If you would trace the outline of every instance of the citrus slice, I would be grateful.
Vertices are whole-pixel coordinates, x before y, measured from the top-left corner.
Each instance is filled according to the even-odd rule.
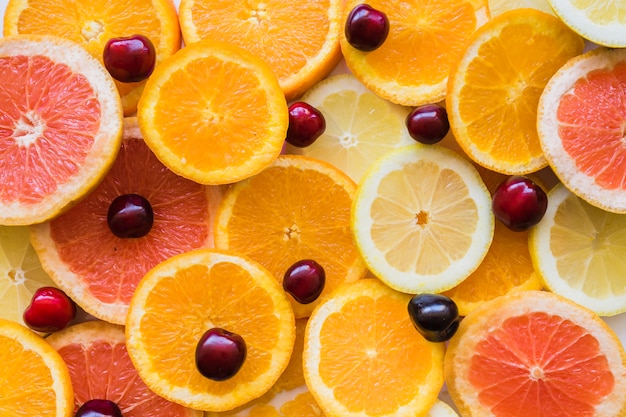
[[[102,65],[77,44],[60,38],[29,35],[0,38],[0,77],[2,84],[0,91],[0,178],[0,225],[26,225],[44,221],[55,216],[92,190],[105,174],[115,158],[122,134],[122,112],[118,94],[110,77]]]
[[[477,25],[476,12],[471,2],[460,0],[375,0],[367,2],[370,6],[385,13],[389,21],[389,33],[385,41],[378,49],[368,52],[360,51],[349,44],[344,33],[340,38],[340,44],[347,66],[362,83],[378,95],[395,103],[413,106],[441,101],[445,97],[447,80],[452,66],[462,53]],[[350,0],[345,4],[344,15],[345,17],[362,0]]]
[[[365,276],[365,266],[354,243],[350,230],[350,209],[356,189],[354,182],[341,171],[328,163],[304,156],[283,155],[271,166],[250,179],[235,184],[226,192],[218,210],[215,226],[215,247],[232,250],[248,255],[264,266],[281,282],[287,269],[299,260],[312,259],[324,268],[326,279],[322,297],[342,283],[356,280]],[[308,317],[318,301],[303,305],[292,299],[293,307],[297,318]]]
[[[609,211],[626,213],[626,168],[623,163],[626,153],[623,147],[623,126],[626,121],[626,111],[622,86],[626,84],[626,50],[598,48],[570,60],[551,79],[540,98],[537,123],[541,146],[552,169],[562,182],[572,191],[590,203]]]
[[[445,402],[441,400],[437,400],[426,415],[425,417],[460,417],[453,408]]]
[[[610,316],[626,311],[626,237],[622,232],[626,227],[626,216],[605,211],[589,204],[572,193],[560,183],[548,193],[549,205],[542,221],[534,227],[530,234],[530,251],[532,259],[547,288],[584,306],[603,316]]]
[[[87,321],[66,328],[45,338],[51,346],[58,351],[69,370],[74,394],[74,410],[77,411],[80,406],[90,400],[96,399],[113,401],[120,409],[124,417],[141,417],[149,415],[165,415],[173,417],[202,417],[202,412],[190,409],[169,401],[150,391],[135,370],[126,350],[124,327],[100,321]]]
[[[102,2],[86,2],[38,0],[8,0],[4,16],[4,36],[22,34],[56,35],[80,44],[84,48],[95,58],[102,63],[104,47],[109,39],[137,34],[142,34],[150,39],[156,50],[156,65],[181,47],[181,39],[176,8],[171,0],[117,0]],[[134,113],[145,82],[125,83],[114,81],[120,94],[124,111],[128,115]]]
[[[400,291],[413,293],[445,291],[455,286],[475,270],[486,255],[493,237],[494,219],[491,209],[491,197],[478,173],[471,163],[453,151],[436,145],[415,144],[392,150],[377,160],[369,169],[358,186],[352,210],[352,231],[357,245],[370,271],[388,285]]]
[[[451,128],[459,144],[470,158],[479,164],[495,171],[507,174],[525,174],[537,171],[547,165],[539,140],[536,127],[537,107],[541,93],[552,75],[570,58],[581,53],[585,42],[554,16],[532,9],[518,9],[495,17],[478,29],[450,76],[446,101]]]
[[[358,416],[396,417],[425,415],[437,400],[437,396],[443,384],[443,366],[444,344],[428,342],[414,329],[407,312],[410,295],[395,291],[374,278],[367,278],[356,282],[343,284],[312,313],[306,330],[303,358],[304,374],[307,385],[326,415],[347,417]]]
[[[301,100],[315,107],[323,114],[326,124],[325,132],[311,145],[303,148],[287,145],[287,153],[300,154],[326,161],[339,168],[347,174],[357,183],[366,170],[380,155],[396,147],[415,143],[408,133],[405,120],[411,109],[390,102],[378,96],[369,90],[351,74],[337,74],[317,84],[304,95]]]
[[[582,36],[595,43],[606,46],[619,48],[626,47],[626,4],[621,0],[610,0],[601,2],[572,0],[547,0],[555,12],[565,23]]]
[[[343,28],[341,18],[343,0],[311,0],[299,2],[286,2],[282,0],[273,0],[242,2],[236,2],[225,0],[181,0],[179,9],[180,23],[185,43],[189,45],[202,39],[210,38],[239,46],[266,61],[275,73],[288,100],[295,99],[331,72],[341,58],[339,43],[339,33]]]
[[[523,8],[531,8],[539,10],[546,13],[553,14],[554,16],[554,12],[548,0],[487,0],[489,11],[492,18],[507,11]]]
[[[115,163],[97,188],[82,201],[65,213],[50,221],[31,226],[32,242],[44,268],[58,285],[87,312],[98,318],[118,324],[124,323],[130,300],[136,285],[146,272],[161,261],[173,255],[193,249],[212,245],[211,221],[221,193],[216,187],[204,186],[178,176],[162,165],[142,140],[135,118],[125,119],[124,138]],[[117,237],[110,229],[107,219],[109,208],[114,199],[125,194],[137,194],[147,199],[154,213],[154,220],[150,231],[144,237],[130,238]]]
[[[567,417],[574,416],[613,417],[622,416],[626,407],[626,356],[619,340],[610,328],[593,312],[553,293],[540,291],[523,291],[496,298],[482,305],[463,319],[457,332],[448,345],[444,364],[446,383],[452,399],[464,417],[495,417],[514,416],[537,417]]]
[[[161,64],[150,77],[138,106],[138,117],[141,130],[147,143],[160,160],[173,171],[182,176],[204,184],[226,184],[238,181],[253,175],[270,165],[281,152],[288,125],[288,111],[286,101],[278,82],[269,65],[255,55],[237,47],[212,40],[205,40],[187,46]]]
[[[74,407],[72,386],[69,372],[67,367],[58,353],[42,338],[27,328],[19,324],[8,320],[0,319],[0,360],[2,364],[0,368],[0,414],[10,416],[72,417]]]
[[[147,273],[138,286],[132,300],[126,324],[126,332],[128,353],[140,376],[153,391],[164,397],[192,408],[209,411],[225,411],[242,405],[268,391],[288,365],[295,339],[295,323],[292,309],[283,289],[269,272],[257,263],[241,255],[210,249],[200,249],[175,256],[161,263]],[[222,328],[242,336],[247,346],[247,355],[242,367],[232,378],[224,381],[215,381],[204,377],[197,369],[194,361],[196,346],[204,332],[215,327]]]

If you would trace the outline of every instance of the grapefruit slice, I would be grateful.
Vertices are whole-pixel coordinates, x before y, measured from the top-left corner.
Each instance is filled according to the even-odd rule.
[[[78,44],[57,37],[29,35],[0,38],[0,79],[2,83],[0,90],[0,225],[26,225],[45,221],[55,216],[68,206],[85,195],[97,185],[115,159],[122,135],[122,108],[116,88],[106,69]]]

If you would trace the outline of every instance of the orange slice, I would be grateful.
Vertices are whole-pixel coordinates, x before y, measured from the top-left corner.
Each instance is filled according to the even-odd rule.
[[[160,163],[141,138],[135,118],[125,120],[124,138],[115,163],[97,188],[80,203],[65,213],[49,221],[31,227],[32,243],[44,268],[55,282],[86,311],[98,318],[118,324],[124,323],[131,297],[136,286],[145,273],[161,261],[180,253],[193,249],[212,245],[211,224],[217,203],[221,196],[221,191],[215,187],[204,186],[176,175]],[[153,208],[154,222],[148,234],[139,238],[120,238],[113,234],[107,223],[107,214],[112,201],[118,196],[131,193],[138,194],[146,198]]]
[[[288,100],[295,99],[331,72],[341,58],[339,43],[339,34],[343,27],[341,19],[343,0],[312,0],[296,2],[287,2],[283,0],[267,0],[263,1],[235,2],[227,0],[181,0],[179,12],[182,34],[187,45],[208,38],[236,45],[258,56],[269,64],[275,73]]]
[[[200,249],[175,256],[159,264],[144,276],[133,296],[126,324],[127,350],[140,376],[154,392],[172,401],[197,409],[208,411],[226,411],[242,405],[268,391],[288,365],[295,339],[295,325],[293,312],[283,289],[267,270],[250,259],[234,253],[207,249]],[[196,346],[203,333],[213,327],[220,327],[242,336],[247,346],[247,355],[242,367],[236,375],[226,381],[214,381],[206,378],[197,370],[194,359]]]
[[[176,9],[172,0],[122,0],[86,2],[39,0],[8,0],[4,18],[4,35],[28,34],[55,35],[78,43],[95,58],[102,62],[104,47],[109,39],[136,34],[146,35],[152,42],[156,50],[157,64],[180,48],[181,40]],[[123,83],[114,81],[121,96],[124,113],[128,115],[134,113],[145,82]]]
[[[58,352],[68,367],[74,393],[74,410],[77,411],[80,406],[90,400],[96,399],[113,401],[120,409],[124,417],[140,417],[150,415],[166,415],[172,417],[202,417],[202,412],[190,409],[169,401],[153,393],[140,378],[130,360],[125,345],[125,335],[123,327],[100,321],[87,321],[66,328],[47,337],[46,341]]]
[[[584,46],[583,40],[555,17],[534,9],[519,9],[498,15],[478,29],[450,76],[446,101],[451,128],[459,144],[470,158],[479,164],[492,170],[508,174],[525,174],[537,171],[547,165],[538,137],[536,124],[538,100],[550,77],[570,58],[581,53]]]
[[[46,417],[72,417],[74,407],[72,385],[68,369],[60,355],[42,338],[27,328],[11,321],[0,319],[0,358],[2,365],[0,369],[0,410],[3,415],[12,416],[28,415]]]
[[[283,155],[273,165],[250,179],[235,184],[226,193],[218,209],[215,230],[215,247],[225,249],[234,250],[249,256],[264,266],[281,282],[287,269],[296,262],[305,259],[313,259],[325,269],[326,282],[322,297],[344,282],[357,280],[365,275],[365,267],[350,233],[350,208],[357,187],[348,176],[330,164],[305,156]],[[308,317],[317,303],[301,304],[292,299],[293,307],[297,318]]]
[[[495,417],[514,416],[537,417],[568,417],[572,416],[611,417],[623,416],[626,409],[626,355],[620,341],[610,328],[593,312],[553,293],[537,291],[524,291],[496,298],[482,305],[463,319],[457,332],[450,341],[445,359],[445,371],[446,383],[451,396],[464,417]]]
[[[305,379],[308,387],[326,414],[330,416],[377,416],[412,417],[425,414],[437,402],[437,396],[443,384],[443,366],[444,344],[427,342],[416,330],[411,323],[406,309],[411,296],[393,290],[374,278],[366,278],[340,287],[316,309],[310,318],[306,329],[303,362]]]
[[[28,35],[0,39],[0,77],[2,84],[0,91],[0,204],[0,225],[26,225],[44,221],[55,216],[95,188],[115,159],[122,133],[122,112],[118,94],[110,77],[102,65],[77,44],[60,38]]]
[[[207,39],[185,47],[157,68],[148,81],[138,107],[138,121],[146,142],[161,161],[173,171],[182,176],[204,184],[225,184],[235,182],[256,174],[271,164],[279,154],[283,145],[288,125],[288,109],[283,93],[270,66],[255,55],[235,46]]]

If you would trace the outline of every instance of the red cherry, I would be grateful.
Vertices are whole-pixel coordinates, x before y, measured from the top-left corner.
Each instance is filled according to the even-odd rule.
[[[345,24],[345,33],[346,39],[350,45],[359,50],[364,51],[371,51],[376,49],[382,45],[388,36],[389,30],[389,22],[385,13],[374,8],[367,4],[359,4],[350,11]]]
[[[150,39],[142,35],[131,35],[133,36],[113,38],[106,43],[103,53],[103,61],[106,68],[113,78],[121,82],[128,83],[141,81],[149,77],[154,69],[156,60],[156,51]]]
[[[212,328],[205,332],[199,341],[196,348],[195,355],[196,366],[199,372],[206,377],[212,380],[219,381],[223,381],[231,378],[239,371],[245,360],[247,353],[247,348],[244,339],[239,335],[221,328]]]
[[[510,229],[514,231],[524,231],[538,223],[543,217],[547,208],[547,197],[543,189],[527,177],[523,176],[511,176],[502,182],[495,191],[492,202],[492,209],[495,217]]]
[[[75,417],[123,417],[122,413],[118,405],[114,402],[109,400],[103,399],[93,399],[84,403],[78,410],[75,415]]]
[[[407,130],[412,138],[420,143],[429,144],[433,144],[442,140],[446,135],[450,129],[447,113],[445,108],[437,104],[428,104],[417,107],[407,116],[406,121]]]
[[[62,290],[54,287],[41,287],[35,291],[29,305],[25,310],[23,314],[23,319],[26,325],[33,330],[46,333],[55,332],[64,329],[74,318],[76,314],[76,306],[72,299],[65,294]]]
[[[136,238],[144,236],[151,230],[154,219],[154,215],[152,207],[147,199],[142,196],[135,194],[124,194],[115,198],[109,207],[107,218],[108,225],[113,234],[121,238]]]
[[[284,290],[293,296],[296,301],[302,304],[308,304],[314,301],[319,297],[323,290],[325,285],[325,273],[324,268],[314,260],[306,259],[294,263],[285,273],[283,279],[283,286]]]
[[[289,106],[289,124],[286,139],[287,142],[294,146],[302,148],[309,146],[320,136],[324,133],[326,125],[324,116],[319,110],[305,102],[296,102]]]

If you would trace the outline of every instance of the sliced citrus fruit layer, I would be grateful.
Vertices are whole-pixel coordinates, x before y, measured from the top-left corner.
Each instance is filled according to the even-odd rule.
[[[296,262],[306,259],[313,259],[324,268],[326,279],[322,297],[344,282],[357,280],[365,275],[365,266],[354,243],[350,230],[350,210],[356,189],[354,182],[340,170],[325,162],[304,156],[283,155],[271,166],[250,179],[235,184],[226,192],[218,210],[215,226],[215,247],[225,249],[234,250],[249,256],[264,266],[281,282],[287,269]],[[308,317],[317,303],[301,304],[292,299],[296,317]]]
[[[22,35],[0,39],[0,77],[2,84],[0,91],[0,204],[0,225],[26,225],[44,221],[55,216],[93,189],[105,174],[115,158],[122,134],[122,111],[118,94],[110,77],[102,65],[77,44],[60,38],[47,36]]]
[[[103,2],[84,2],[44,0],[8,0],[4,18],[4,36],[22,34],[56,35],[80,44],[84,48],[95,58],[102,63],[104,47],[109,39],[139,34],[147,36],[155,46],[157,60],[156,65],[181,47],[181,39],[176,9],[172,0],[114,0]],[[114,81],[120,94],[124,111],[128,115],[134,113],[145,82],[125,83]]]
[[[337,74],[317,84],[304,95],[301,100],[315,107],[323,114],[326,124],[325,132],[311,145],[303,148],[287,145],[287,151],[292,154],[304,155],[326,161],[339,168],[347,174],[357,183],[365,171],[380,155],[394,148],[415,143],[408,133],[405,120],[411,109],[390,102],[378,96],[369,90],[351,74]]]
[[[435,145],[415,144],[392,150],[377,160],[366,173],[358,187],[352,210],[352,232],[361,254],[370,271],[388,285],[398,290],[413,293],[445,291],[455,286],[475,270],[486,255],[493,237],[494,219],[491,209],[491,197],[479,174],[469,161],[451,150]]]
[[[489,0],[487,1],[491,17],[494,17],[508,11],[523,8],[533,8],[549,14],[555,14],[548,0]]]
[[[350,45],[343,32],[340,38],[341,49],[347,65],[357,78],[371,90],[380,96],[395,103],[412,106],[441,101],[445,96],[448,76],[454,63],[460,57],[477,25],[476,10],[471,2],[462,0],[375,0],[367,2],[370,6],[385,13],[389,21],[389,33],[383,44],[377,50],[365,52],[357,49]],[[362,0],[349,0],[344,9],[344,23],[348,14]]]
[[[525,174],[537,171],[547,165],[539,140],[536,127],[537,107],[541,93],[552,75],[570,58],[581,53],[584,46],[584,40],[572,31],[556,17],[533,9],[518,9],[495,17],[478,29],[450,75],[446,101],[450,124],[458,143],[470,158],[489,169],[507,174]]]
[[[444,344],[428,342],[414,329],[407,312],[410,295],[395,291],[374,278],[368,278],[342,285],[313,312],[306,329],[303,359],[304,373],[307,385],[319,404],[327,415],[348,417],[353,416],[393,416],[397,417],[425,415],[437,400],[437,396],[443,384],[443,366]]]
[[[159,264],[144,276],[133,296],[126,324],[127,348],[132,361],[141,377],[152,390],[161,396],[195,409],[210,411],[226,411],[242,405],[264,394],[277,380],[288,364],[295,341],[295,322],[293,312],[285,292],[273,276],[259,264],[238,254],[210,249],[200,249],[175,256]],[[205,377],[196,369],[195,358],[196,346],[204,332],[214,327],[226,329],[243,337],[247,347],[247,355],[242,367],[232,378],[222,381],[215,381]]]
[[[58,353],[42,338],[24,326],[8,320],[0,319],[0,360],[2,364],[0,368],[0,414],[10,416],[73,417],[74,406],[72,385],[68,368]]]
[[[553,291],[591,309],[601,316],[610,316],[626,311],[626,237],[623,232],[626,228],[626,216],[605,211],[589,204],[572,193],[560,183],[548,193],[549,205],[543,220],[531,230],[529,243],[532,259],[546,286]]]
[[[203,184],[226,184],[242,180],[259,172],[271,164],[281,152],[288,125],[288,112],[286,100],[271,67],[257,56],[238,47],[209,39],[186,46],[160,65],[149,78],[138,106],[138,119],[142,133],[148,145],[162,162],[177,174]]]
[[[176,175],[160,163],[141,138],[135,118],[125,120],[124,138],[115,163],[97,188],[82,201],[65,213],[52,220],[31,227],[32,242],[44,268],[55,282],[86,311],[98,318],[118,324],[124,323],[130,300],[136,285],[146,272],[161,261],[180,253],[193,249],[212,245],[211,221],[221,193],[218,188],[199,184]],[[117,237],[107,223],[108,212],[112,202],[118,197],[126,194],[137,194],[145,198],[151,206],[154,214],[154,221],[148,233],[142,237]]]
[[[576,194],[590,203],[606,210],[626,213],[626,151],[623,146],[626,115],[623,90],[626,83],[626,50],[598,48],[570,60],[552,77],[540,99],[537,124],[541,146],[552,169],[562,182]]]
[[[141,417],[149,415],[165,415],[173,417],[202,417],[202,412],[186,408],[181,405],[168,401],[152,392],[141,379],[129,358],[125,344],[124,327],[100,321],[87,321],[66,328],[47,337],[46,341],[59,353],[69,370],[74,393],[74,411],[87,401],[96,399],[113,401],[120,409],[124,417]]]
[[[463,319],[457,332],[449,343],[445,359],[446,384],[454,402],[464,417],[484,417],[488,416],[563,417],[575,416],[612,417],[622,416],[626,408],[626,356],[619,340],[610,328],[593,312],[553,293],[538,291],[523,291],[496,298],[482,305]]]
[[[425,416],[426,417],[459,417],[455,410],[449,405],[445,402],[441,400],[437,400]]]
[[[226,0],[181,0],[180,5],[180,23],[185,43],[189,45],[202,39],[210,38],[242,47],[267,62],[275,73],[288,100],[295,99],[331,72],[341,58],[339,43],[339,34],[343,27],[341,17],[343,0],[311,0],[299,2],[276,0],[237,2]]]

